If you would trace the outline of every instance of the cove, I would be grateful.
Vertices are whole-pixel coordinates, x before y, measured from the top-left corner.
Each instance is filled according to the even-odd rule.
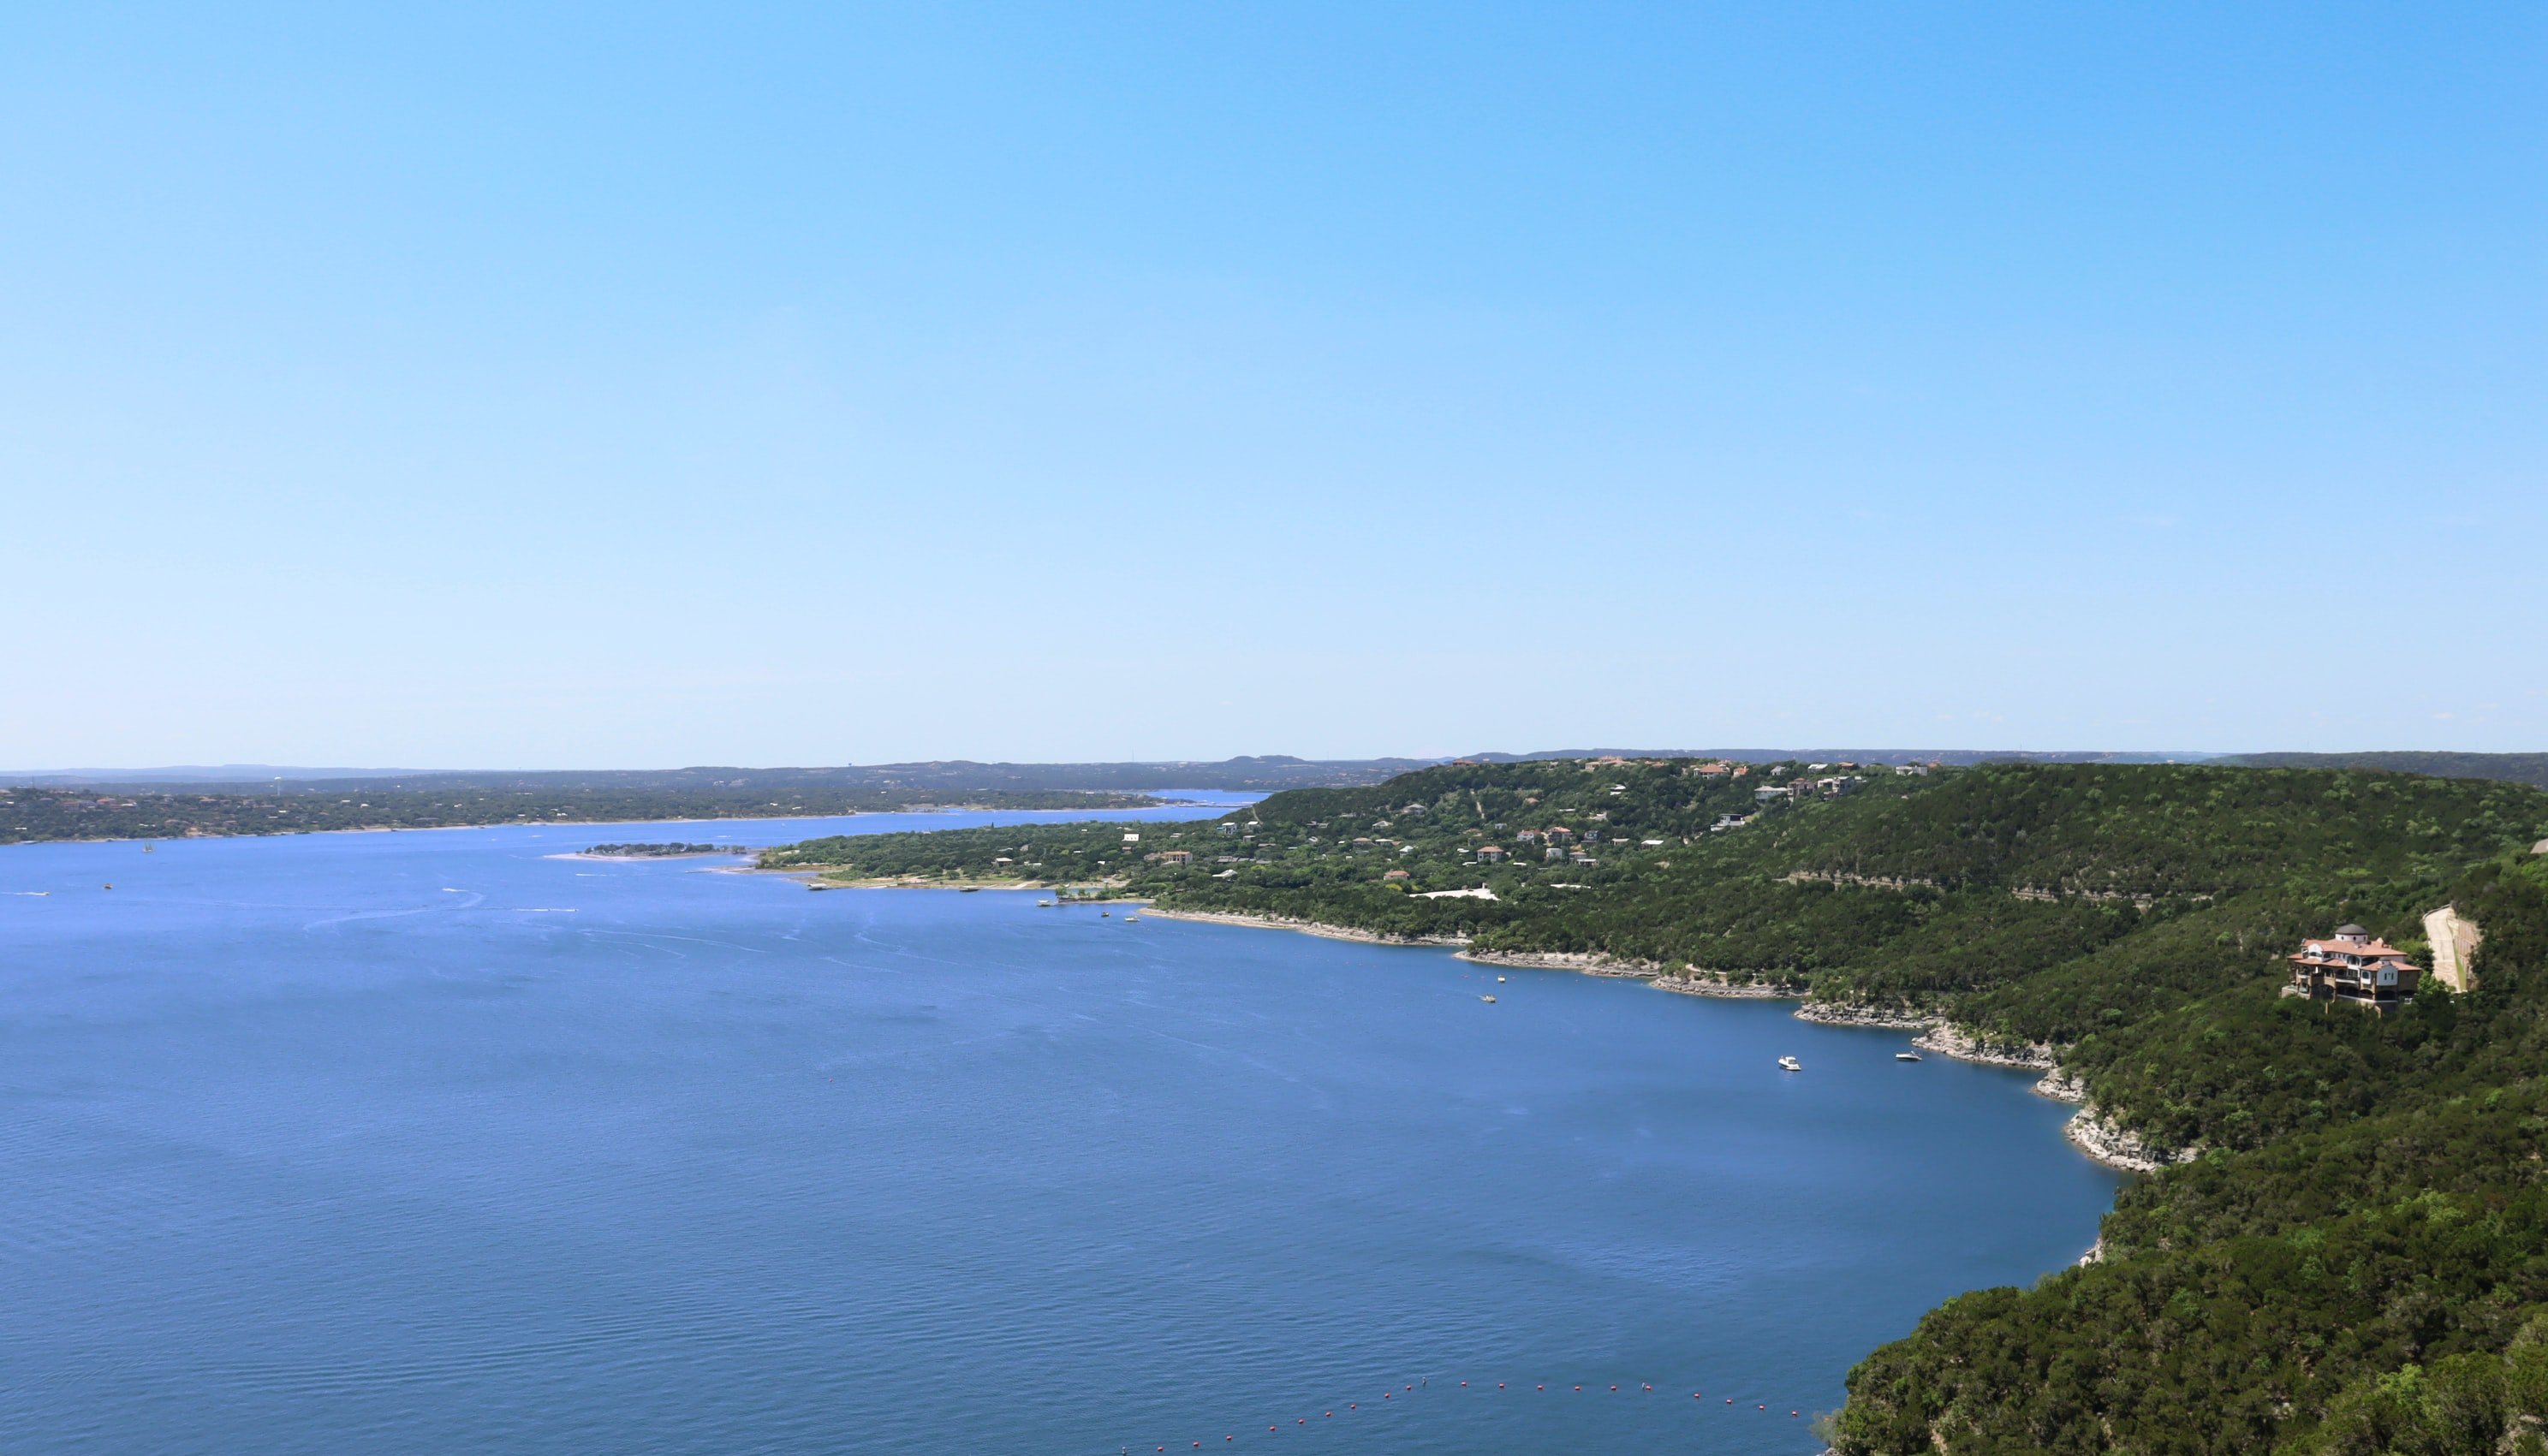
[[[1960,1289],[2031,1280],[2082,1252],[2119,1180],[2070,1150],[2028,1074],[1946,1061],[1893,1062],[1903,1035],[1796,1023],[1783,1005],[1679,998],[1624,981],[1469,965],[1447,953],[1039,906],[1029,892],[830,891],[690,862],[596,864],[547,858],[600,839],[755,842],[914,826],[883,814],[847,821],[504,829],[0,850],[0,1449],[50,1452],[1080,1452],[1305,1449],[1361,1455],[1539,1450],[1808,1453],[1819,1446],[1786,1411],[1830,1409],[1850,1363]]]

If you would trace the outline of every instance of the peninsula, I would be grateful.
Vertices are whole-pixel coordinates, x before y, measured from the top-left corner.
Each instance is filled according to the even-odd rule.
[[[2035,1286],[1963,1295],[1862,1363],[1823,1433],[1843,1456],[1939,1451],[2352,1452],[2482,1449],[2439,1442],[2475,1418],[2490,1450],[2534,1450],[2548,1371],[2548,793],[2527,785],[2356,770],[2142,765],[1774,764],[1610,758],[1441,766],[1365,787],[1290,790],[1215,820],[1140,826],[1096,822],[818,840],[764,854],[762,866],[855,882],[1044,886],[1151,901],[1166,911],[1466,947],[1472,956],[1646,975],[1668,990],[1795,996],[1809,1017],[1930,1028],[1931,1046],[2048,1071],[2047,1090],[2087,1100],[2077,1136],[2102,1155],[2158,1169],[2121,1194],[2093,1260]],[[2431,964],[2424,918],[2443,906],[2484,933],[2460,970],[2464,988],[2371,974]]]

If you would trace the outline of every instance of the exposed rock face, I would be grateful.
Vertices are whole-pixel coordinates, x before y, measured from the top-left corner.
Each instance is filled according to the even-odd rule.
[[[2135,1134],[2116,1126],[2093,1107],[2085,1107],[2065,1125],[2065,1136],[2091,1157],[2110,1166],[2134,1172],[2156,1172],[2174,1163],[2190,1161],[2201,1151],[2198,1147],[2172,1150],[2153,1148]]]
[[[1928,1030],[1940,1026],[1938,1017],[1906,1009],[1834,1004],[1807,1004],[1794,1013],[1798,1019],[1819,1024],[1905,1030]]]
[[[2422,926],[2431,952],[2433,980],[2456,993],[2464,994],[2475,989],[2475,978],[2471,968],[2475,952],[2483,939],[2482,932],[2475,922],[2459,915],[2454,906],[2446,905],[2423,916]]]
[[[1692,976],[1658,975],[1649,982],[1656,988],[1681,994],[1737,999],[1794,999],[1802,994],[1800,990],[1766,982],[1742,981],[1704,975]]]
[[[2047,1044],[2006,1044],[1985,1042],[1960,1029],[1948,1025],[1938,1025],[1917,1040],[1916,1045],[1952,1057],[1974,1062],[2049,1072],[2055,1069],[2057,1049]]]
[[[1479,963],[1529,968],[1561,969],[1595,975],[1627,977],[1655,977],[1663,971],[1662,963],[1656,961],[1622,959],[1603,953],[1545,953],[1479,951],[1463,951],[1459,957]]]
[[[2080,1103],[2086,1101],[2086,1090],[2083,1082],[2075,1076],[2055,1069],[2049,1072],[2036,1083],[2034,1089],[2039,1094],[2053,1100],[2070,1103]]]

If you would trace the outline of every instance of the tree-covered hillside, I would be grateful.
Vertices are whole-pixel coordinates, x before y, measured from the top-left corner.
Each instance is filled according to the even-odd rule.
[[[2161,1147],[2204,1148],[2201,1156],[2133,1185],[2106,1224],[2106,1258],[2029,1289],[1986,1291],[1952,1302],[1859,1369],[1829,1434],[1841,1452],[2540,1452],[2538,1419],[2548,1418],[2548,1189],[2540,1185],[2548,1112],[2548,862],[2527,852],[2548,830],[2548,793],[2515,784],[2350,771],[2156,766],[1987,766],[1913,775],[1833,764],[1757,768],[1655,761],[1442,766],[1370,788],[1287,792],[1217,821],[1170,826],[1075,825],[812,842],[764,862],[852,879],[1069,884],[1176,907],[1322,922],[1405,936],[1457,936],[1487,950],[1581,952],[1789,987],[1820,1002],[1942,1015],[1996,1043],[2049,1044],[2103,1116]],[[2349,919],[2418,953],[2421,915],[2447,901],[2485,928],[2475,994],[2427,993],[2389,1015],[2281,996],[2284,955]]]
[[[427,788],[303,782],[264,792],[129,789],[121,791],[0,786],[0,844],[63,840],[167,839],[184,837],[260,835],[388,828],[408,829],[536,822],[620,822],[832,815],[963,805],[1005,809],[1073,810],[1142,806],[1158,801],[1142,794],[1036,790],[991,791],[946,796],[900,789],[782,788],[759,785],[637,788],[602,785],[542,788],[441,782]]]

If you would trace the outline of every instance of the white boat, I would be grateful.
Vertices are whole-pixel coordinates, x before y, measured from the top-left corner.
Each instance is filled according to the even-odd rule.
[[[1497,978],[1498,982],[1502,983],[1505,982],[1507,978],[1503,975],[1500,974]]]
[[[1498,998],[1491,994],[1486,994],[1481,996],[1481,1001],[1490,1004],[1496,1003]]]
[[[1913,1062],[1920,1062],[1923,1058],[1918,1052],[1910,1051],[1896,1052],[1895,1057],[1896,1061]]]
[[[1129,914],[1125,918],[1128,923],[1138,923],[1140,917],[1137,914]]]
[[[1801,1070],[1801,1064],[1797,1058],[1791,1055],[1777,1057],[1777,1064],[1784,1071],[1795,1072]]]
[[[1044,907],[1047,908],[1055,906],[1055,901],[1048,899],[1040,899],[1037,903],[1039,907]]]

